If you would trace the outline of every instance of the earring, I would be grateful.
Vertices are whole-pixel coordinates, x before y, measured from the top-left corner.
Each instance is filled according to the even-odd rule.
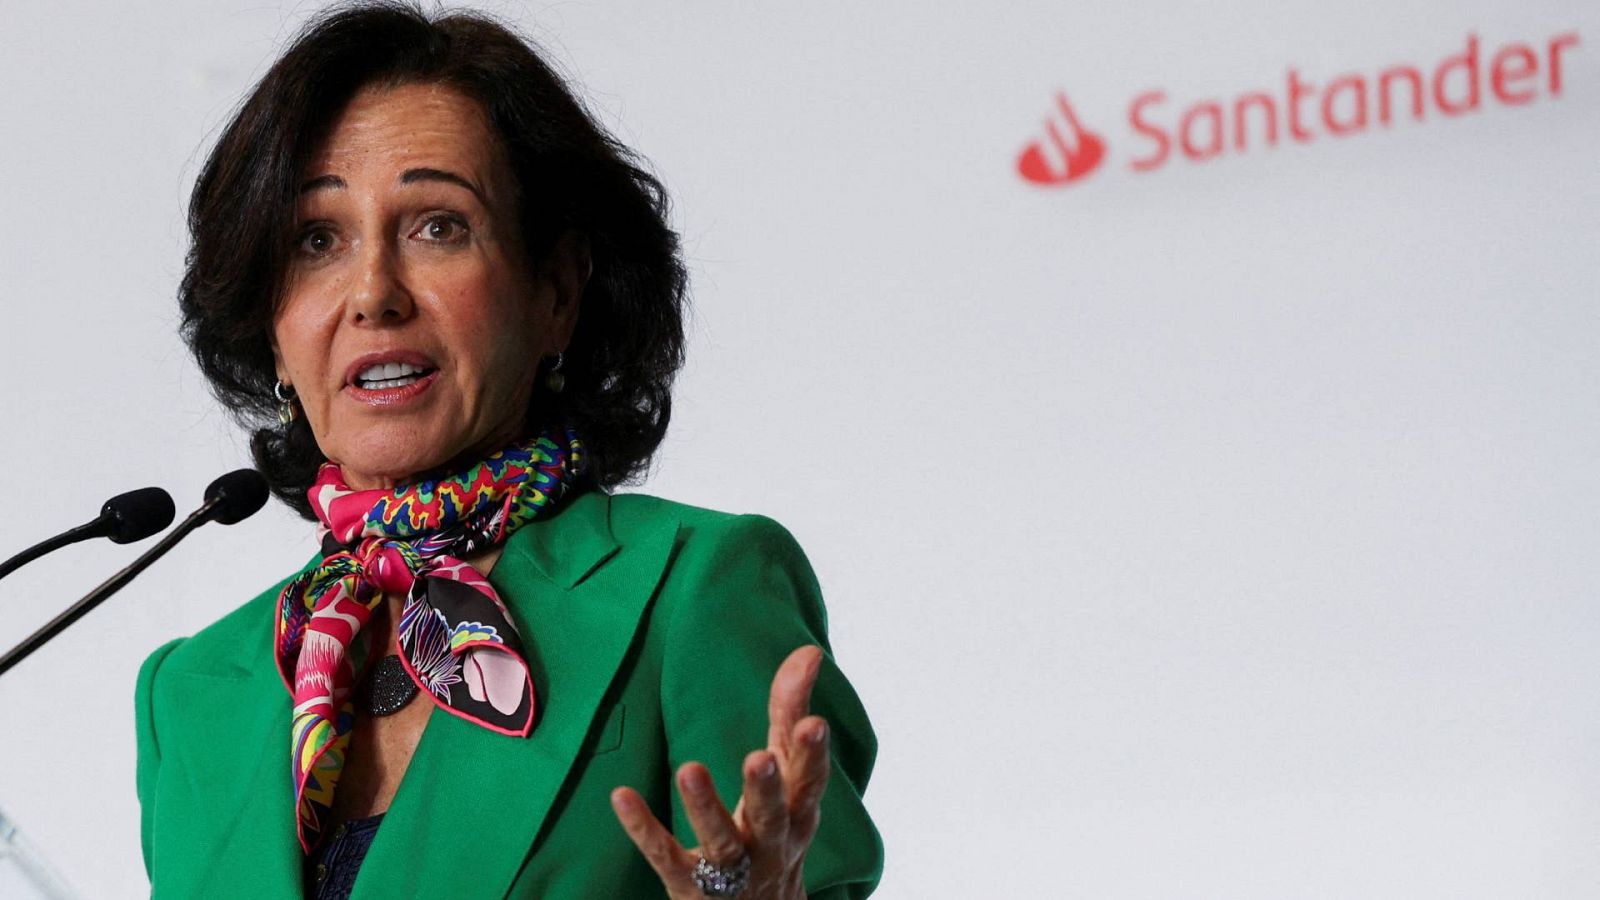
[[[559,371],[564,361],[564,354],[560,351],[556,351],[554,355],[555,360],[544,380],[547,388],[553,393],[561,393],[564,386],[564,375]],[[550,358],[548,353],[545,358]]]
[[[273,389],[273,396],[279,403],[278,415],[281,426],[287,427],[298,418],[298,408],[294,402],[297,395],[292,387],[279,380],[275,382]]]

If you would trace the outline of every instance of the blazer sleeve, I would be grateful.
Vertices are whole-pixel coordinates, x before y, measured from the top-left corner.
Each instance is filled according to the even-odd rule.
[[[170,652],[183,642],[184,638],[178,638],[161,646],[148,656],[141,667],[136,681],[134,702],[136,746],[136,790],[141,810],[140,824],[141,846],[147,877],[152,876],[153,817],[155,809],[155,787],[160,765],[160,750],[155,728],[154,697],[154,683],[157,671]]]
[[[767,745],[767,710],[772,678],[787,655],[803,644],[819,644],[825,653],[811,699],[811,712],[824,717],[830,726],[831,770],[822,801],[819,828],[805,859],[804,880],[809,897],[830,900],[858,900],[871,894],[881,877],[884,845],[862,801],[877,753],[876,735],[858,696],[834,660],[828,638],[826,612],[814,572],[798,543],[782,525],[763,515],[742,515],[708,526],[697,526],[680,552],[673,577],[668,578],[662,694],[663,717],[671,770],[692,759],[706,764],[720,796],[731,810],[741,794],[743,757]],[[698,844],[677,791],[673,789],[671,829],[685,847]]]

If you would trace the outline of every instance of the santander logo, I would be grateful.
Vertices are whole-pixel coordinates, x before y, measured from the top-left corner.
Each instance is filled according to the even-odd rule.
[[[1028,181],[1043,185],[1065,184],[1083,178],[1098,168],[1105,156],[1105,142],[1099,135],[1083,127],[1077,118],[1065,93],[1057,92],[1056,97],[1057,107],[1061,117],[1060,122],[1049,119],[1044,122],[1048,144],[1036,140],[1025,148],[1018,160],[1018,171]]]
[[[1523,106],[1544,97],[1555,99],[1562,94],[1564,56],[1579,45],[1578,33],[1571,31],[1555,35],[1537,46],[1513,41],[1487,52],[1476,34],[1468,34],[1464,48],[1427,68],[1401,63],[1371,73],[1345,73],[1318,84],[1291,66],[1280,89],[1243,91],[1229,99],[1207,98],[1176,102],[1163,90],[1146,91],[1131,98],[1126,108],[1127,136],[1134,146],[1124,157],[1130,170],[1145,174],[1162,168],[1180,156],[1193,164],[1276,146],[1281,142],[1309,143],[1326,138],[1346,138],[1407,119],[1419,123],[1476,112],[1491,106]],[[1110,152],[1106,137],[1082,124],[1067,95],[1058,91],[1042,135],[1029,142],[1016,159],[1016,170],[1026,182],[1041,186],[1061,186],[1078,182],[1101,168]]]

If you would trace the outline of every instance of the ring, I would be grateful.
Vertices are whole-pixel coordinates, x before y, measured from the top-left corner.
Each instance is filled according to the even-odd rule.
[[[721,867],[711,864],[704,856],[700,856],[693,872],[694,881],[704,895],[715,897],[735,897],[745,889],[751,861],[747,851],[736,864],[728,867]]]

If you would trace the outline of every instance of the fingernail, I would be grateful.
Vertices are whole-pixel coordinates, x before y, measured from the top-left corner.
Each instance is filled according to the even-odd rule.
[[[618,794],[613,796],[613,803],[620,809],[625,812],[633,812],[639,806],[631,794]]]
[[[769,758],[764,765],[760,767],[758,774],[762,779],[770,779],[776,772],[776,767],[775,760]]]
[[[707,787],[707,778],[705,773],[699,770],[692,770],[686,774],[685,779],[687,789],[695,793],[703,792]]]
[[[808,736],[809,743],[820,745],[827,739],[828,731],[827,725],[824,723],[821,727],[817,728],[813,733]]]

